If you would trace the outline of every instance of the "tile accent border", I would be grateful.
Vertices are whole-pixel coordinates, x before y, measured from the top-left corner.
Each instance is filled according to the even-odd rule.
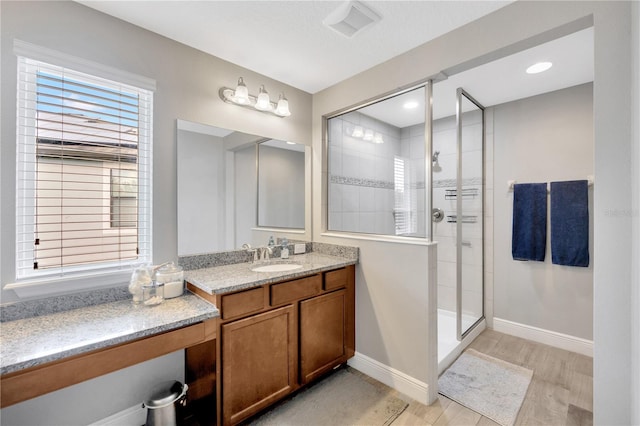
[[[330,183],[346,185],[350,185],[363,187],[367,187],[387,189],[394,189],[394,183],[390,181],[385,181],[381,180],[360,178],[343,176],[337,175],[330,175]]]

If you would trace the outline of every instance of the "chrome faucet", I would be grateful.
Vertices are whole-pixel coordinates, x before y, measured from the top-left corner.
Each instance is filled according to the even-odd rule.
[[[246,250],[248,253],[253,254],[253,262],[256,262],[258,259],[258,249],[252,249],[250,244],[248,243],[246,243],[242,245],[242,249]]]
[[[271,255],[273,254],[273,249],[270,247],[264,247],[260,248],[260,260],[269,260]]]

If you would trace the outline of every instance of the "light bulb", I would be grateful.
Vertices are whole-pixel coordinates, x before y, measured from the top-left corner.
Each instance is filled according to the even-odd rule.
[[[291,114],[288,104],[288,100],[285,98],[284,94],[280,94],[280,95],[275,112],[278,115],[283,117],[292,115]]]
[[[373,140],[373,142],[377,144],[381,144],[384,143],[383,137],[381,133],[375,133]]]
[[[263,111],[269,111],[273,109],[269,97],[268,92],[265,90],[264,85],[262,85],[259,92],[255,106],[256,109]]]
[[[242,104],[244,105],[250,103],[248,92],[248,90],[244,82],[242,77],[239,77],[238,83],[234,92],[233,101],[238,104]]]
[[[364,133],[363,140],[368,141],[372,141],[374,137],[374,134],[372,130],[367,129]]]
[[[535,74],[543,72],[551,68],[553,63],[549,62],[539,62],[533,65],[532,65],[525,70],[529,74]]]
[[[364,134],[363,128],[360,126],[355,126],[354,128],[351,136],[353,137],[362,138]]]

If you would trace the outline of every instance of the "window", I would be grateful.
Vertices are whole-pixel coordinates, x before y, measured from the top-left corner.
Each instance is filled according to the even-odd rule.
[[[365,238],[399,237],[405,242],[421,244],[420,239],[426,239],[430,215],[426,215],[428,198],[426,190],[427,182],[425,119],[425,87],[421,86],[327,119],[327,230],[356,234],[373,234]],[[417,104],[418,108],[406,109],[405,105]]]
[[[152,91],[139,88],[23,57],[18,57],[18,77],[16,271],[17,279],[66,277],[98,272],[124,271],[137,264],[151,262],[151,147]]]
[[[416,217],[414,213],[417,209],[415,198],[416,187],[412,187],[410,168],[410,163],[408,159],[397,156],[394,159],[394,211],[395,235],[408,235],[415,234],[417,229]]]

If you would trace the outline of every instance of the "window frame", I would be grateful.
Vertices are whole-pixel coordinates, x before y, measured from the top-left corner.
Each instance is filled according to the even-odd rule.
[[[18,61],[17,80],[19,87],[21,76],[28,72],[25,68],[25,62],[34,62],[62,68],[77,74],[82,74],[120,84],[141,94],[141,109],[145,108],[147,112],[144,119],[140,121],[139,146],[147,152],[141,156],[138,164],[139,202],[138,223],[138,236],[140,251],[136,259],[111,264],[107,263],[70,266],[65,266],[62,271],[58,268],[38,271],[34,273],[20,273],[19,262],[25,261],[18,256],[19,233],[27,227],[33,229],[33,223],[25,224],[19,209],[24,207],[24,201],[35,198],[35,189],[19,190],[21,179],[20,174],[25,172],[21,158],[20,145],[25,143],[25,138],[36,138],[33,129],[36,121],[20,115],[21,109],[25,109],[25,98],[21,99],[21,88],[17,87],[16,154],[16,205],[15,234],[16,256],[13,263],[15,282],[5,285],[4,289],[15,291],[19,298],[43,296],[65,292],[88,290],[94,288],[126,283],[134,267],[140,264],[151,262],[153,257],[152,226],[153,184],[152,180],[153,96],[155,89],[155,81],[150,79],[18,40],[14,40],[14,52]],[[26,173],[37,173],[27,168]],[[35,156],[35,152],[28,154]]]
[[[424,202],[420,204],[425,208],[425,235],[414,236],[400,235],[388,233],[383,234],[377,233],[367,233],[354,230],[342,230],[330,228],[331,200],[330,188],[331,184],[331,175],[329,171],[331,159],[330,147],[331,131],[329,121],[373,105],[421,88],[425,89],[425,132],[424,141],[425,153],[429,153],[432,151],[432,135],[431,129],[432,107],[431,103],[433,86],[433,78],[427,78],[376,96],[366,101],[342,108],[322,116],[322,153],[327,162],[326,174],[322,181],[322,195],[323,199],[321,236],[370,241],[377,241],[398,243],[410,245],[429,245],[434,243],[431,216],[430,212],[432,207],[431,192],[426,189],[431,187],[432,177],[432,163],[429,156],[425,155],[424,181],[425,190]],[[419,197],[414,197],[413,202],[417,202]],[[414,216],[411,221],[418,220]]]

